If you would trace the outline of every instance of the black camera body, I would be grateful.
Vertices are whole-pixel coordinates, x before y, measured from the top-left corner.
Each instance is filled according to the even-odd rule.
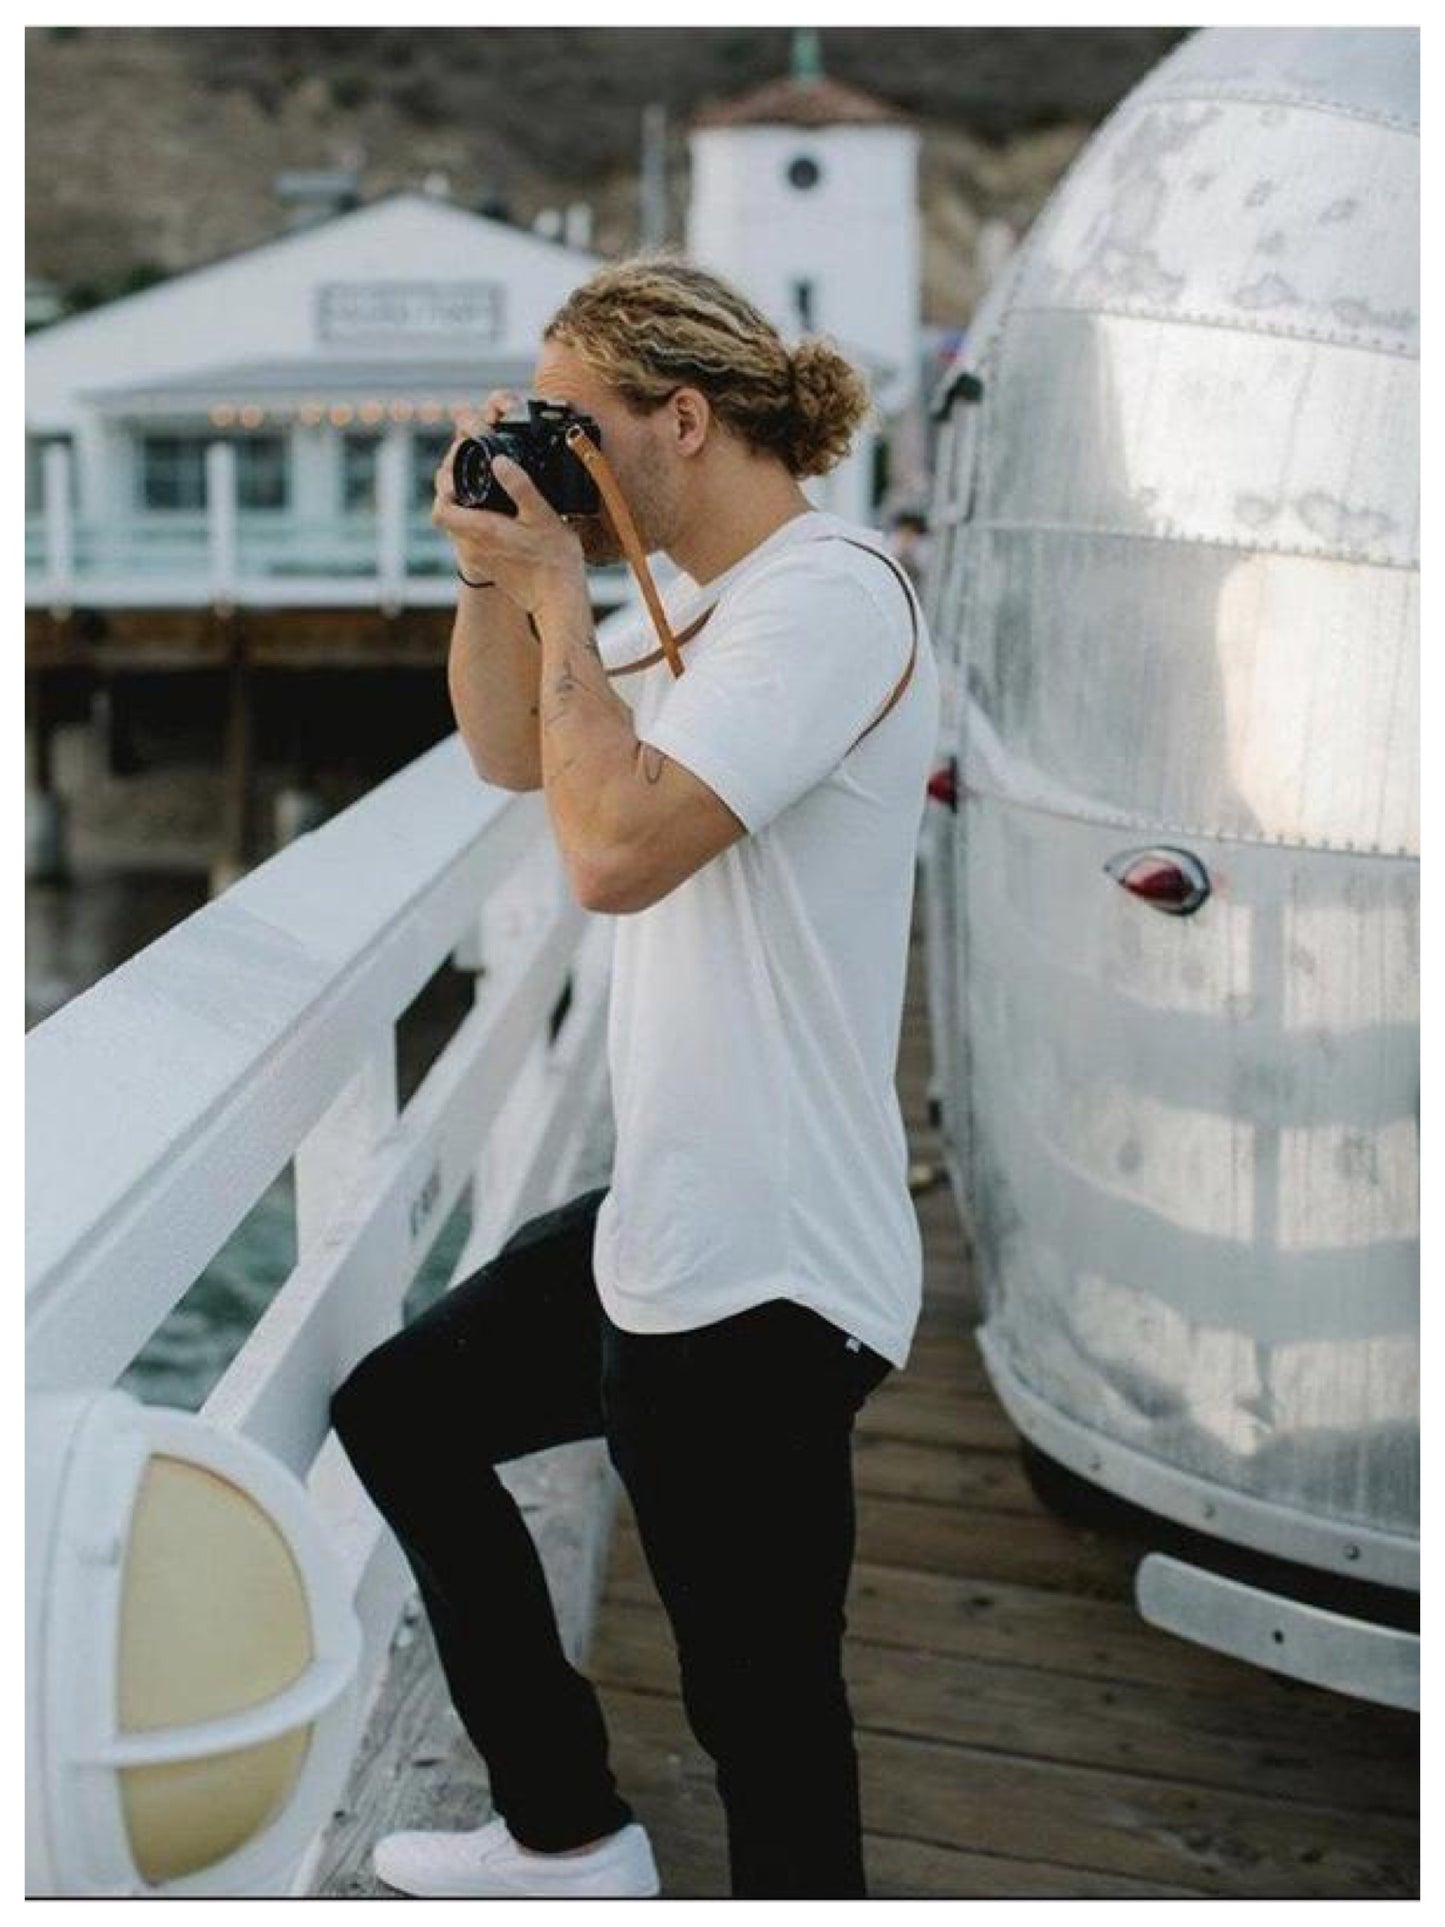
[[[454,492],[459,506],[516,516],[516,506],[492,472],[492,457],[502,453],[519,464],[556,513],[561,516],[596,515],[600,509],[599,491],[587,469],[566,445],[565,435],[574,425],[583,429],[595,445],[601,446],[601,434],[594,420],[575,411],[566,403],[529,399],[527,420],[502,420],[483,436],[463,440],[456,452],[453,467]]]

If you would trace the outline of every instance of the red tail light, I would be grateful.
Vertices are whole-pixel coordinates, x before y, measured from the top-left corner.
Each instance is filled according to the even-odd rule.
[[[951,758],[930,776],[927,783],[927,793],[930,798],[945,805],[952,811],[957,811],[958,775],[956,759]]]
[[[1210,882],[1203,863],[1186,851],[1166,847],[1123,852],[1107,861],[1104,868],[1121,886],[1153,907],[1169,914],[1186,916],[1198,909],[1210,894]]]

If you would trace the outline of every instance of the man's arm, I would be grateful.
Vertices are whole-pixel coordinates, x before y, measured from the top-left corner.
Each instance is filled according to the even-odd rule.
[[[447,669],[449,694],[458,727],[476,770],[484,780],[515,791],[541,788],[543,777],[539,733],[540,653],[526,614],[496,589],[471,589],[459,583],[459,601],[451,638]]]
[[[707,784],[635,736],[630,710],[610,689],[593,634],[585,583],[566,579],[547,591],[534,612],[541,648],[541,774],[555,835],[578,900],[588,909],[620,915],[650,906],[747,831],[746,827]]]
[[[518,790],[539,788],[542,781],[538,727],[539,653],[527,614],[497,587],[474,589],[459,583],[457,611],[452,631],[447,668],[449,694],[457,724],[479,777],[498,786]],[[474,552],[478,523],[475,513],[458,511],[453,481],[453,463],[461,439],[496,426],[518,400],[510,390],[493,390],[476,416],[466,418],[434,474],[433,522],[452,539],[460,571],[474,580],[486,580],[492,572]]]
[[[498,582],[496,590],[464,590],[448,671],[454,705],[476,766],[486,778],[517,788],[544,787],[556,842],[576,898],[588,909],[615,913],[647,907],[746,831],[743,823],[704,782],[651,749],[640,752],[628,706],[612,692],[596,646],[581,546],[522,470],[505,456],[496,457],[493,472],[518,509],[514,518],[457,507],[445,471],[439,472],[434,521],[455,540],[465,573]],[[492,631],[493,601],[511,601],[517,623]]]

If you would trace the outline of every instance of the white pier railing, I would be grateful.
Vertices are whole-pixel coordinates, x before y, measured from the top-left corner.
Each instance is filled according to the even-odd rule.
[[[612,922],[581,911],[567,889],[539,792],[515,795],[482,784],[453,736],[323,827],[299,839],[31,1032],[27,1040],[27,1346],[31,1390],[97,1387],[114,1383],[289,1160],[294,1160],[298,1262],[203,1408],[204,1417],[260,1442],[306,1480],[347,1565],[366,1642],[364,1700],[371,1697],[411,1580],[328,1429],[329,1394],[357,1359],[398,1326],[405,1293],[465,1185],[472,1183],[472,1227],[456,1276],[482,1262],[516,1223],[566,1198],[606,1101],[605,1016]],[[479,973],[474,1004],[404,1108],[398,1108],[394,1029],[399,1017],[447,958]]]

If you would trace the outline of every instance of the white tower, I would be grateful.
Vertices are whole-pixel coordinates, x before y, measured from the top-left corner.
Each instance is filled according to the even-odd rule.
[[[794,38],[793,72],[745,96],[701,111],[693,122],[687,248],[690,258],[730,280],[762,309],[789,341],[806,332],[826,335],[867,374],[881,416],[893,421],[916,400],[920,348],[920,259],[916,131],[894,107],[822,75],[815,32],[799,29]],[[814,502],[857,521],[873,520],[875,435],[861,433],[853,455],[835,474],[807,485]]]

